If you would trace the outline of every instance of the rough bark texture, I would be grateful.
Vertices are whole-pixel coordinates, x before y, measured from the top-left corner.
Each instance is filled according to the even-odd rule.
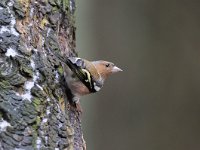
[[[74,0],[1,0],[0,3],[0,85],[0,149],[7,150],[18,149],[22,150],[43,149],[68,149],[82,150],[84,146],[84,142],[81,129],[80,116],[68,108],[66,95],[61,83],[63,74],[62,66],[59,60],[55,57],[51,51],[55,51],[62,54],[63,56],[76,55],[75,50],[75,38],[74,15],[75,5]]]

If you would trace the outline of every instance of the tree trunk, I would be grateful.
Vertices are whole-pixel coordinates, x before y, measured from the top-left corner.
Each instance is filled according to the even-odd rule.
[[[70,55],[76,55],[75,48],[75,33],[74,18],[75,4],[74,0],[1,0],[0,3],[0,86],[0,149],[7,150],[19,149],[22,150],[42,149],[47,150],[56,149],[79,150],[84,149],[85,145],[82,134],[81,127],[80,115],[69,109],[65,91],[61,83],[63,74],[63,69],[59,60],[52,51],[66,57]]]

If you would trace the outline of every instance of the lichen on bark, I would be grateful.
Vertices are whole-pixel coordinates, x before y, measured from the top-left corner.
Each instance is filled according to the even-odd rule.
[[[0,149],[13,149],[15,148],[27,150],[38,149],[72,149],[79,150],[83,149],[84,145],[81,127],[80,115],[69,109],[65,92],[61,83],[63,72],[62,66],[59,60],[50,51],[55,51],[66,57],[70,55],[77,55],[75,49],[75,31],[74,18],[75,4],[74,0],[2,0],[0,3]]]

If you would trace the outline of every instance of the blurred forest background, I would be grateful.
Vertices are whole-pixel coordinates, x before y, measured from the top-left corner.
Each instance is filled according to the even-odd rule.
[[[105,0],[76,0],[77,4],[76,20],[77,32],[77,48],[79,51],[79,56],[92,60],[103,59],[111,61],[124,70],[123,72],[113,75],[106,83],[103,89],[98,93],[93,95],[85,96],[81,101],[84,112],[82,121],[83,123],[84,136],[86,140],[88,150],[200,150],[200,8],[200,1],[192,0]]]

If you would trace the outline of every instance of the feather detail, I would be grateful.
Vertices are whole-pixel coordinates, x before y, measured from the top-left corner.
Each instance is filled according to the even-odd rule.
[[[90,92],[97,92],[99,89],[98,88],[94,86],[96,80],[98,80],[99,76],[99,74],[95,72],[97,72],[97,71],[94,65],[88,61],[80,58],[74,57],[69,57],[66,61],[66,63],[69,67],[76,75],[84,85],[88,88]],[[98,90],[96,90],[97,88]]]

